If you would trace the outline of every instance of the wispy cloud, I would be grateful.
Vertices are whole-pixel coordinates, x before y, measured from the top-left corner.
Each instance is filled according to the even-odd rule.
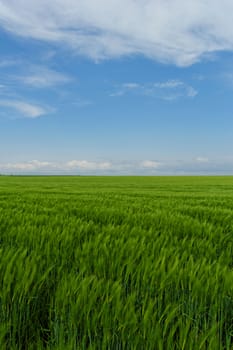
[[[72,105],[80,108],[89,106],[93,104],[94,103],[90,100],[82,98],[78,98],[74,99],[71,103]]]
[[[233,85],[233,71],[231,70],[227,70],[221,73],[217,74],[217,79],[218,79],[227,86],[227,87],[232,89]]]
[[[199,92],[191,86],[180,80],[166,80],[168,81],[141,84],[133,82],[129,83],[125,83],[118,87],[114,92],[109,95],[113,97],[122,96],[128,94],[133,94],[146,96],[170,101],[175,100],[181,98],[194,98]]]
[[[0,0],[0,24],[4,29],[21,36],[58,43],[79,53],[97,59],[116,57],[124,55],[140,54],[164,62],[171,62],[181,66],[189,65],[218,51],[227,50],[233,51],[233,29],[232,22],[233,2],[229,0],[222,1],[216,0],[207,0],[185,1],[181,0],[167,1],[152,0],[144,1],[122,0],[100,0],[96,1],[88,0],[68,0],[64,1],[58,0],[47,1],[43,0],[26,0],[22,1],[8,0]]]
[[[4,68],[14,66],[20,63],[20,61],[15,59],[15,60],[11,58],[4,58],[6,59],[1,59],[0,62],[0,68]]]
[[[67,83],[71,81],[72,80],[69,76],[46,67],[34,66],[29,66],[29,67],[26,74],[15,77],[16,80],[20,81],[25,84],[37,88],[45,88]]]
[[[165,89],[163,88],[168,89],[173,89],[184,85],[184,83],[182,81],[178,80],[169,80],[165,82],[157,82],[152,85],[156,88]]]
[[[36,104],[32,104],[24,101],[18,100],[6,100],[2,99],[1,101],[0,99],[0,106],[4,107],[11,110],[12,109],[14,110],[22,116],[28,118],[34,119],[46,114],[50,111],[49,109]]]
[[[121,85],[123,86],[122,87],[126,89],[130,89],[128,90],[132,89],[136,89],[140,88],[140,84],[136,83],[125,83]]]

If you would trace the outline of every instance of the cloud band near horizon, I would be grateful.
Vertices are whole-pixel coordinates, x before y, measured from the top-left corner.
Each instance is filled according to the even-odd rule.
[[[233,159],[221,159],[211,160],[206,157],[200,156],[189,160],[163,161],[152,160],[130,161],[101,161],[79,160],[74,160],[63,162],[55,162],[34,160],[30,161],[10,163],[4,163],[0,164],[0,174],[31,175],[39,174],[44,175],[103,175],[227,175],[233,175]]]

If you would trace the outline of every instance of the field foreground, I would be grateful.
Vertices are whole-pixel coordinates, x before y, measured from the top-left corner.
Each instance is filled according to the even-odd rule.
[[[116,350],[125,349],[152,350],[233,349],[233,177],[9,177],[1,176],[0,182],[0,349],[19,350],[35,349],[70,350],[81,349]]]

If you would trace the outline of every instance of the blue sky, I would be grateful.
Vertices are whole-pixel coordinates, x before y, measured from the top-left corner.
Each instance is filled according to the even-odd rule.
[[[48,3],[43,0],[35,0],[32,5],[29,0],[0,0],[0,172],[14,174],[143,174],[147,175],[174,174],[233,174],[233,28],[231,16],[233,5],[230,0],[219,1],[143,0],[139,1],[127,0],[78,0],[52,0]]]

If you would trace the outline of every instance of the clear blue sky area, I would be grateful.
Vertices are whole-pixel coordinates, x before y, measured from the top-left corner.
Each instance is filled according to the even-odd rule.
[[[220,1],[188,1],[190,9],[186,8],[187,1],[167,1],[174,9],[157,0],[136,2],[128,0],[112,1],[80,1],[68,0],[64,2],[53,0],[48,4],[42,0],[36,0],[32,7],[31,1],[0,1],[0,173],[21,174],[139,174],[151,175],[175,174],[233,174],[233,23],[231,17],[233,5],[229,0],[220,5]]]

